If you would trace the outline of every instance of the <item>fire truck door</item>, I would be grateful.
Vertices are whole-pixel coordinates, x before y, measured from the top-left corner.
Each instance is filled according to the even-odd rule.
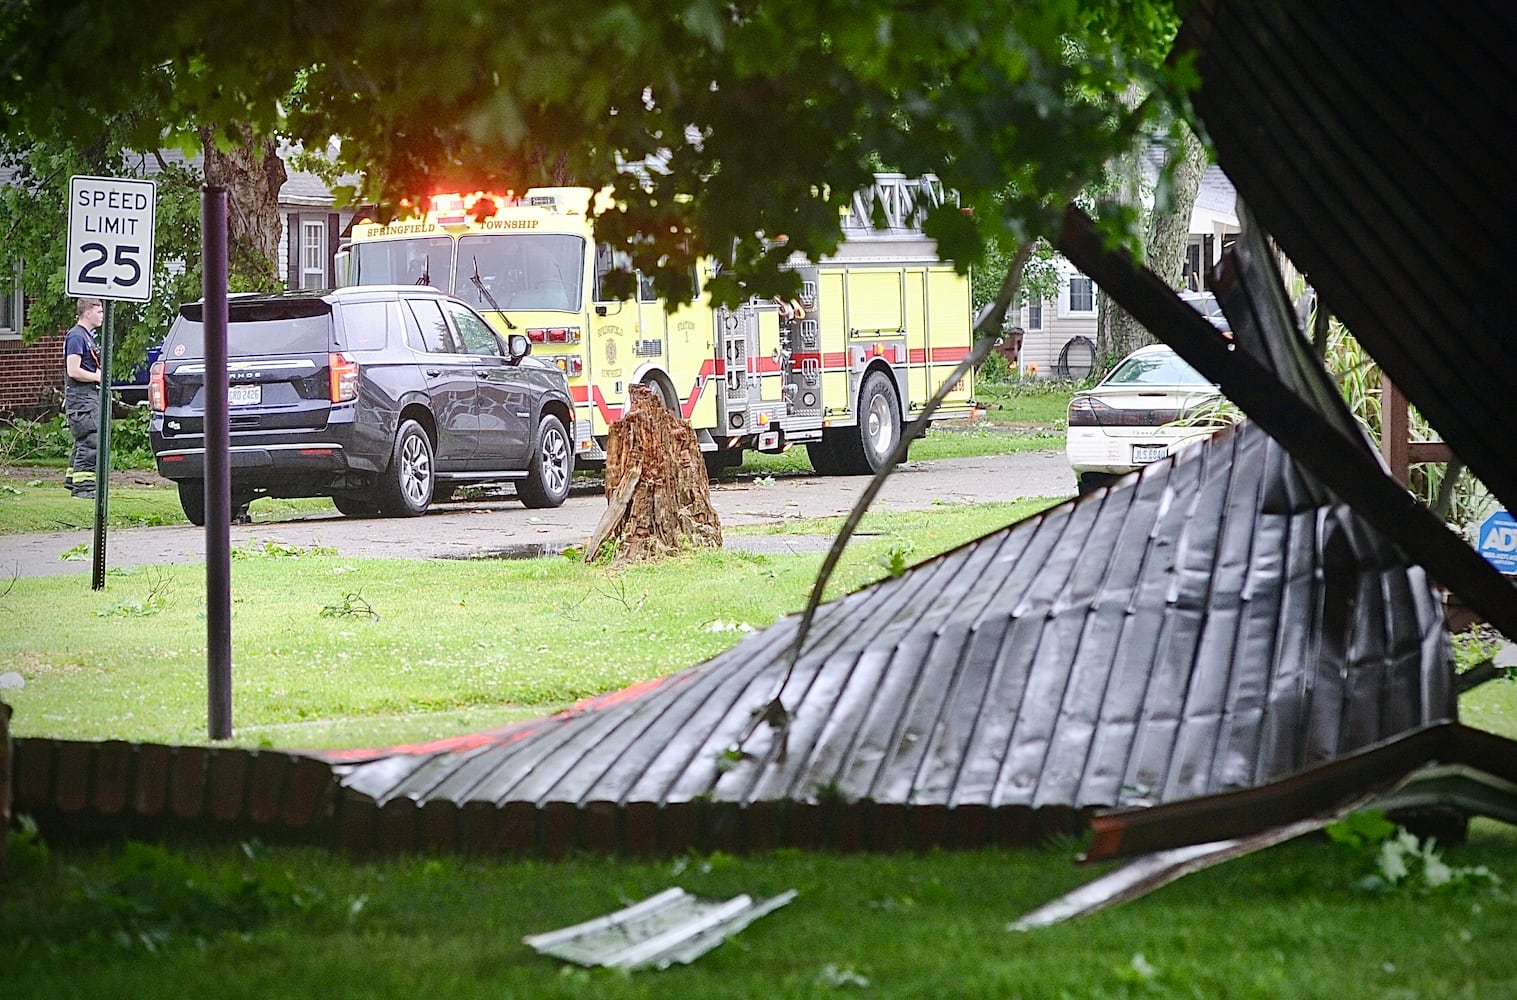
[[[639,273],[638,332],[632,344],[633,359],[630,363],[631,371],[635,373],[651,365],[668,372],[668,355],[667,322],[669,318],[665,311],[663,302],[656,298],[651,279]],[[677,399],[668,401],[677,405]]]
[[[774,407],[783,403],[786,378],[790,365],[790,352],[782,348],[779,304],[770,303],[757,308],[758,350],[751,366],[757,378],[759,389],[759,399],[765,404],[771,404],[769,412],[781,412]]]
[[[620,417],[627,392],[626,380],[630,372],[632,344],[637,334],[637,308],[634,303],[611,301],[596,304],[590,316],[589,349],[587,353],[587,378],[592,435],[603,438],[608,432],[610,424]]]
[[[930,317],[928,311],[927,273],[925,269],[909,268],[904,273],[904,330],[907,340],[908,356],[911,362],[907,375],[908,392],[911,408],[915,409],[927,400],[936,389],[939,379],[935,377],[931,362],[930,339]]]
[[[947,380],[961,361],[967,356],[973,343],[971,294],[969,278],[956,274],[949,266],[935,266],[926,273],[925,321],[927,392],[919,397],[914,387],[912,392],[913,402],[923,402]],[[972,376],[957,381],[942,404],[945,409],[968,408],[973,396]],[[915,356],[915,342],[911,345]]]

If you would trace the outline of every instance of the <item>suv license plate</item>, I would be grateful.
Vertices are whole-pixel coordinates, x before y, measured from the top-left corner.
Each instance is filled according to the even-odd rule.
[[[230,406],[236,406],[255,405],[261,403],[261,385],[234,385],[229,387],[228,402]]]
[[[1132,451],[1132,461],[1134,465],[1143,465],[1158,461],[1166,457],[1168,453],[1167,445],[1134,445]]]

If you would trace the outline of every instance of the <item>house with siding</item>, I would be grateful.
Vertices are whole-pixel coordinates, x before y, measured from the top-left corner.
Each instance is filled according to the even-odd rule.
[[[351,220],[352,210],[335,210],[332,192],[318,176],[296,169],[287,162],[288,178],[280,189],[279,204],[283,222],[278,256],[285,284],[289,288],[330,288],[335,279],[334,260],[339,234]],[[0,415],[33,416],[55,409],[62,394],[64,330],[41,337],[29,344],[22,341],[27,305],[18,273],[0,277]],[[163,159],[200,168],[201,156],[186,157],[177,150],[164,150]],[[143,157],[143,174],[150,177],[160,171],[153,157]],[[6,183],[10,176],[0,171],[0,184]]]
[[[1097,302],[1094,282],[1060,256],[1054,260],[1060,277],[1058,297],[1013,308],[1007,322],[1025,331],[1017,361],[1020,372],[1043,378],[1084,378],[1094,362],[1097,327]],[[1236,209],[1236,192],[1231,182],[1219,167],[1214,165],[1205,170],[1191,216],[1184,274],[1185,287],[1197,291],[1207,287],[1207,274],[1240,230]]]

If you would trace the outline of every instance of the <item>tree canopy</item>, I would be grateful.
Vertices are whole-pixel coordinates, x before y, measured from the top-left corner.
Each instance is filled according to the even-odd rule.
[[[946,256],[968,266],[986,252],[1054,231],[1057,213],[1108,161],[1182,105],[1191,80],[1184,64],[1164,59],[1178,21],[1175,3],[1145,0],[692,0],[671,7],[660,0],[565,0],[556,4],[447,0],[423,4],[380,0],[274,5],[246,0],[150,4],[10,0],[0,24],[0,125],[8,136],[52,131],[84,141],[103,117],[121,118],[133,106],[161,110],[129,121],[136,148],[156,149],[168,129],[192,123],[230,131],[241,123],[319,149],[340,138],[336,171],[361,171],[363,185],[348,196],[390,215],[438,191],[517,190],[570,177],[582,185],[616,184],[619,206],[598,223],[601,236],[621,242],[667,292],[694,259],[708,254],[731,263],[712,290],[727,299],[789,289],[780,265],[791,252],[824,253],[839,240],[838,213],[877,168],[937,174],[968,211],[943,206],[926,220]],[[627,163],[649,164],[638,183],[624,174]]]
[[[91,143],[76,145],[54,139],[0,135],[0,164],[10,175],[0,194],[0,273],[24,266],[24,284],[31,302],[27,312],[28,328],[36,332],[59,332],[77,321],[73,300],[66,296],[66,241],[70,177],[77,174],[99,176],[141,176],[153,154],[130,153],[122,144],[119,129],[100,127]],[[119,303],[112,320],[115,328],[126,333],[114,350],[119,372],[130,371],[170,322],[180,302],[198,297],[200,274],[200,175],[178,160],[152,164],[158,192],[152,298],[146,303]]]

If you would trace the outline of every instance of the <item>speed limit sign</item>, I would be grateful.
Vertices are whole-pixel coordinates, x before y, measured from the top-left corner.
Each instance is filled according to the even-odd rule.
[[[149,180],[78,176],[71,177],[69,204],[69,232],[67,262],[67,295],[144,302],[151,300],[155,226],[156,184]]]

